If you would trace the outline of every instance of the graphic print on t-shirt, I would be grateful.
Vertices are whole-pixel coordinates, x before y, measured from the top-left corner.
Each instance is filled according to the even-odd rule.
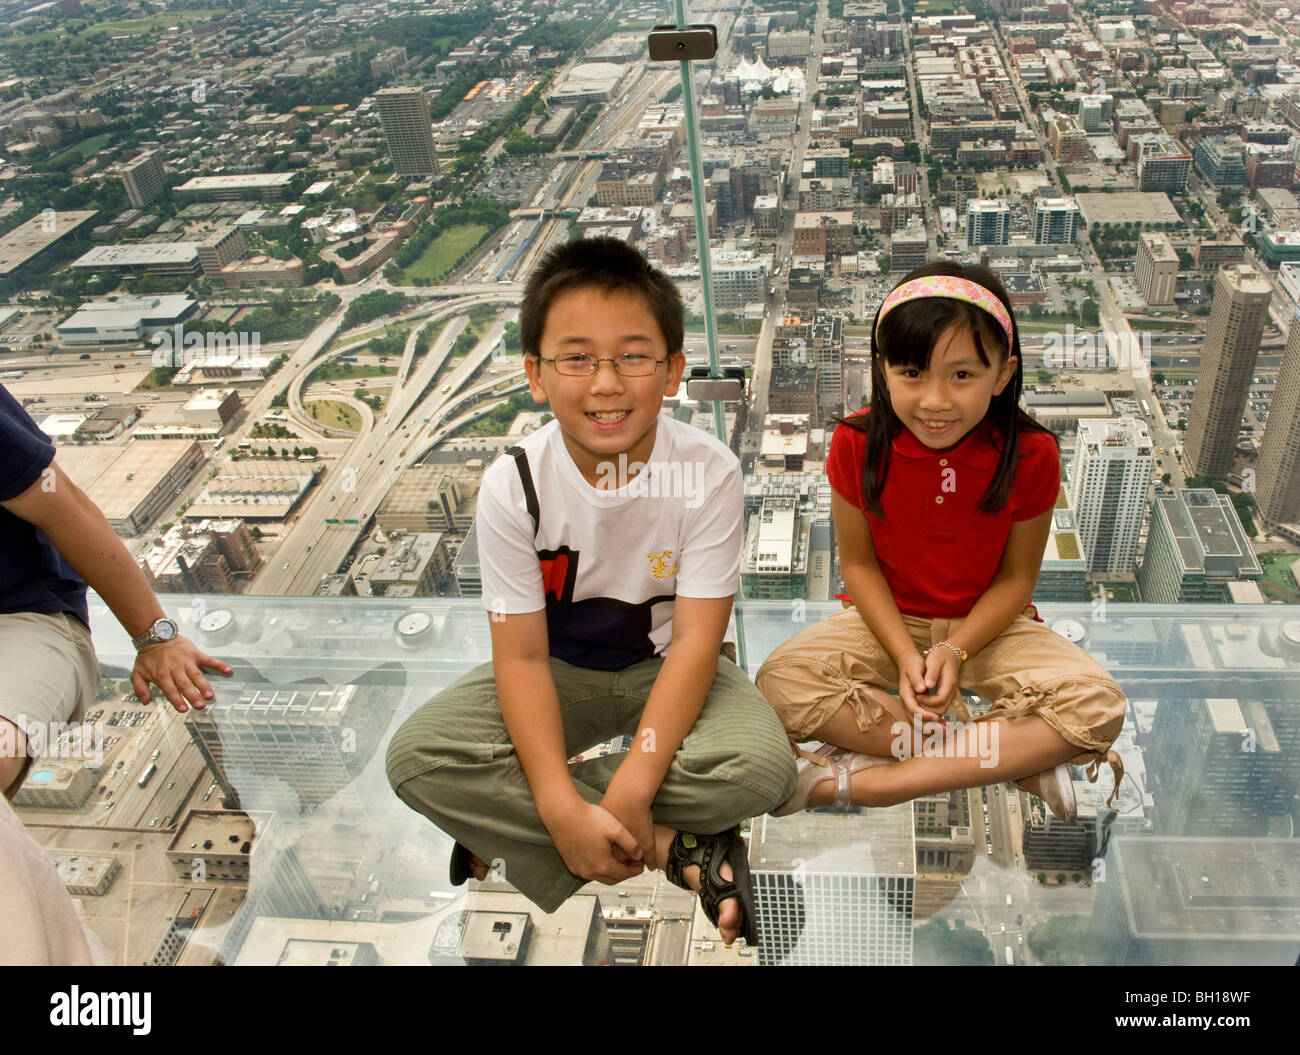
[[[562,546],[557,549],[538,551],[538,558],[541,566],[544,594],[548,601],[552,596],[561,603],[568,603],[572,602],[580,554],[566,546]]]

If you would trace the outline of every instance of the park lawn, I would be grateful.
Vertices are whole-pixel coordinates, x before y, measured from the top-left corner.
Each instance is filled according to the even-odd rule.
[[[1192,333],[1196,332],[1195,323],[1190,320],[1169,320],[1135,319],[1131,318],[1127,320],[1134,330],[1149,330],[1176,331]]]
[[[306,404],[314,419],[325,425],[352,431],[359,431],[361,423],[358,413],[348,404],[332,400],[318,400]]]
[[[481,224],[459,224],[444,230],[426,249],[419,259],[404,271],[399,284],[405,285],[412,284],[416,278],[425,278],[438,283],[450,272],[463,255],[479,243],[489,233],[489,226]]]
[[[717,323],[715,328],[717,333],[721,335],[757,335],[762,329],[762,320],[740,320],[734,323]],[[685,331],[691,333],[706,333],[706,328],[702,320],[698,322],[688,323],[685,327]]]
[[[1138,603],[1140,599],[1136,588],[1133,584],[1121,583],[1104,583],[1107,594],[1107,599],[1119,603]],[[1113,593],[1113,597],[1109,595]]]
[[[95,136],[72,145],[59,153],[53,160],[57,160],[75,152],[84,160],[102,148],[114,138],[109,133]]]
[[[1276,587],[1283,592],[1273,595],[1295,603],[1296,595],[1300,593],[1300,587],[1295,578],[1293,564],[1300,559],[1300,554],[1289,554],[1282,552],[1268,554],[1261,554],[1259,558],[1264,571],[1263,583]],[[1275,558],[1266,563],[1268,557]]]
[[[100,33],[106,33],[109,37],[125,35],[135,36],[148,34],[152,29],[174,26],[185,28],[192,24],[210,20],[214,16],[220,16],[229,13],[225,8],[203,8],[184,11],[165,12],[148,18],[99,22],[75,34],[69,35],[65,29],[50,30],[9,38],[0,45],[0,50],[9,46],[52,41],[66,37],[78,43]]]
[[[1017,325],[1020,330],[1039,332],[1058,330],[1062,325],[1071,324],[1078,328],[1084,328],[1085,324],[1081,323],[1078,317],[1071,315],[1044,314],[1035,318],[1023,313],[1017,319]]]
[[[384,364],[340,364],[332,363],[321,368],[312,375],[310,382],[345,380],[395,375],[398,367]],[[351,371],[345,368],[351,366]]]

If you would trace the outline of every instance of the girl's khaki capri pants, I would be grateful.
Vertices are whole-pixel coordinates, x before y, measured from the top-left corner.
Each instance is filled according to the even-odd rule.
[[[1095,780],[1100,762],[1111,764],[1117,791],[1124,769],[1117,753],[1110,749],[1123,724],[1127,700],[1115,680],[1083,650],[1030,616],[1037,611],[1030,605],[999,636],[961,665],[960,686],[990,702],[989,712],[972,719],[959,693],[951,706],[961,721],[1012,720],[1032,714],[1042,718],[1066,741],[1080,750],[1070,764],[1089,766],[1089,778]],[[894,721],[881,702],[898,697],[898,668],[853,606],[809,626],[776,649],[763,664],[754,680],[779,715],[792,743],[809,740],[843,705],[849,705],[859,729],[865,733],[878,723]],[[950,637],[964,619],[934,619],[903,615],[904,622],[920,652]]]

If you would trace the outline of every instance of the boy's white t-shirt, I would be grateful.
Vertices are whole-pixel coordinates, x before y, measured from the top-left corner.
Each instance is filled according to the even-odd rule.
[[[738,459],[724,444],[700,430],[661,414],[658,418],[654,448],[645,468],[629,481],[626,455],[610,459],[605,475],[624,485],[614,490],[597,490],[583,478],[564,444],[558,421],[553,421],[520,442],[535,496],[536,527],[516,457],[508,452],[486,470],[477,502],[477,537],[484,606],[492,613],[520,614],[546,610],[551,656],[589,669],[618,670],[668,650],[675,595],[697,598],[733,597],[738,588],[743,535],[743,483]]]

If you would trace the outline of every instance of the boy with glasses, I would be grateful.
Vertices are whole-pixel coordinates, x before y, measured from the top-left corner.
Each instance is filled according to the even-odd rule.
[[[683,888],[699,891],[706,914],[729,944],[737,935],[758,943],[740,821],[766,812],[792,791],[796,772],[786,738],[771,708],[735,663],[728,630],[742,547],[742,479],[737,459],[719,440],[661,414],[663,396],[676,394],[684,369],[682,300],[671,280],[621,241],[601,238],[573,242],[549,251],[528,282],[520,318],[525,367],[534,401],[549,404],[555,420],[514,446],[486,472],[479,495],[477,526],[484,604],[490,614],[493,657],[417,710],[393,737],[387,756],[388,777],[400,798],[454,837],[452,883],[487,877],[490,861],[510,883],[549,913],[590,880],[612,884],[657,867]],[[620,734],[633,736],[630,750],[568,766],[565,760]]]

